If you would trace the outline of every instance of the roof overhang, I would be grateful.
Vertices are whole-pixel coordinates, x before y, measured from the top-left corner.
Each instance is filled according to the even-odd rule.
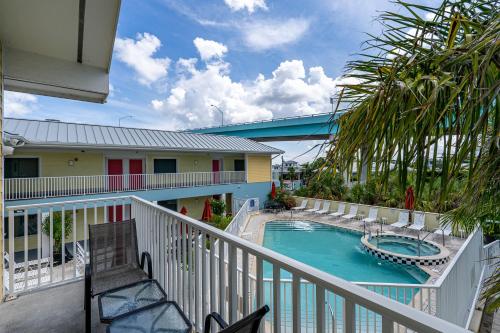
[[[109,72],[121,1],[117,0],[15,0],[0,0],[0,40],[3,46],[4,82],[5,89],[15,91],[94,102],[104,103],[109,92]]]
[[[235,150],[213,149],[203,148],[199,149],[191,148],[178,148],[135,146],[104,145],[88,144],[75,144],[43,143],[30,142],[24,138],[27,141],[21,146],[27,150],[33,149],[60,150],[85,150],[100,151],[104,150],[123,151],[133,151],[156,152],[196,153],[209,153],[232,154],[264,155],[270,155],[283,154],[284,151],[277,149],[269,151],[252,151],[233,149]]]

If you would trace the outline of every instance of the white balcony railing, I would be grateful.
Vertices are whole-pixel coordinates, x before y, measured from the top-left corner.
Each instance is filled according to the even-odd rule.
[[[246,182],[246,176],[244,171],[221,171],[219,172],[198,172],[176,173],[148,174],[106,175],[80,176],[44,177],[30,178],[12,178],[4,180],[5,188],[5,200],[14,200],[86,195],[106,193],[116,193],[128,191],[133,191],[163,189],[202,186],[239,183]]]
[[[136,218],[139,250],[149,252],[152,256],[154,277],[165,289],[170,298],[177,302],[197,329],[201,331],[204,315],[216,310],[232,323],[263,304],[269,304],[271,311],[262,327],[267,332],[408,332],[467,332],[463,328],[433,316],[432,304],[440,305],[434,301],[429,303],[426,299],[434,299],[439,292],[433,287],[418,285],[399,286],[379,284],[356,285],[183,215],[161,207],[139,198],[133,196],[8,207],[8,238],[5,243],[9,265],[5,267],[4,277],[5,295],[14,295],[43,287],[81,278],[81,265],[88,260],[77,255],[87,255],[87,230],[89,224],[106,222],[117,217],[117,211],[121,209],[123,218]],[[60,245],[60,260],[54,259],[54,227],[56,212],[67,214],[72,226],[70,235],[62,235],[66,242]],[[17,214],[25,222],[31,214],[36,215],[36,227],[23,222],[24,236],[16,237],[15,223]],[[463,288],[455,278],[453,293],[458,294]],[[15,252],[22,254],[23,262],[15,263]],[[43,225],[48,223],[51,231],[46,237]],[[67,251],[74,253],[76,258],[66,258]],[[476,238],[471,235],[470,244],[476,244]],[[29,229],[36,229],[37,233],[30,236]],[[285,279],[284,271],[292,277]],[[422,303],[414,308],[403,303],[411,305]],[[48,245],[44,244],[44,238],[48,238]]]

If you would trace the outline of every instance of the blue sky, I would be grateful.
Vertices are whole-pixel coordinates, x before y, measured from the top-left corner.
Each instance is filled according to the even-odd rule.
[[[374,20],[378,11],[396,8],[387,0],[200,0],[126,0],[122,4],[110,76],[110,95],[106,104],[102,105],[8,92],[6,97],[5,114],[9,116],[40,119],[51,118],[67,121],[117,125],[119,117],[132,116],[122,120],[122,126],[156,128],[173,130],[220,124],[220,115],[211,105],[216,105],[225,112],[225,122],[239,122],[330,111],[329,96],[334,94],[345,63],[355,53],[360,51],[366,32],[378,34],[380,27]],[[271,143],[286,151],[285,158],[294,158],[319,142]],[[313,151],[297,159],[305,162],[317,153]],[[420,1],[426,5],[435,1]]]

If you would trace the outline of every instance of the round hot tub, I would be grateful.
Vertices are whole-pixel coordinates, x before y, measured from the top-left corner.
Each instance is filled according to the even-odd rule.
[[[389,260],[396,263],[411,265],[422,265],[427,266],[440,265],[446,263],[449,257],[449,251],[442,246],[433,242],[419,239],[414,237],[391,234],[383,234],[376,236],[365,235],[361,239],[363,247],[367,252],[382,259]]]

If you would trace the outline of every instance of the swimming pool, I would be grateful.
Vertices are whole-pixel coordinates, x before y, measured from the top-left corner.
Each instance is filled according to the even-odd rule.
[[[321,270],[349,281],[362,282],[374,282],[420,284],[425,282],[428,278],[428,274],[416,267],[395,264],[369,255],[363,250],[360,240],[362,233],[310,221],[274,221],[266,223],[263,246]],[[272,266],[268,263],[264,263],[264,277],[272,278]],[[282,271],[282,278],[290,278],[290,274]]]
[[[429,276],[422,270],[415,266],[399,265],[373,256],[364,251],[361,242],[362,233],[320,223],[308,221],[271,221],[266,224],[262,246],[349,281],[388,284],[386,283],[409,284],[409,288],[400,286],[396,288],[377,287],[369,289],[399,302],[409,304],[420,289],[418,285],[425,283]],[[315,286],[304,281],[300,283],[301,310],[301,324],[303,332],[313,332],[315,324],[315,292]],[[292,305],[291,301],[292,295],[291,274],[281,269],[280,274],[282,332],[291,332]],[[343,332],[343,299],[328,291],[324,297],[327,304],[325,316],[329,332]],[[381,332],[381,317],[356,306],[356,332]],[[266,320],[271,327],[274,309],[273,302],[273,283],[272,278],[273,272],[271,263],[264,262],[264,302],[271,305],[271,311]]]

